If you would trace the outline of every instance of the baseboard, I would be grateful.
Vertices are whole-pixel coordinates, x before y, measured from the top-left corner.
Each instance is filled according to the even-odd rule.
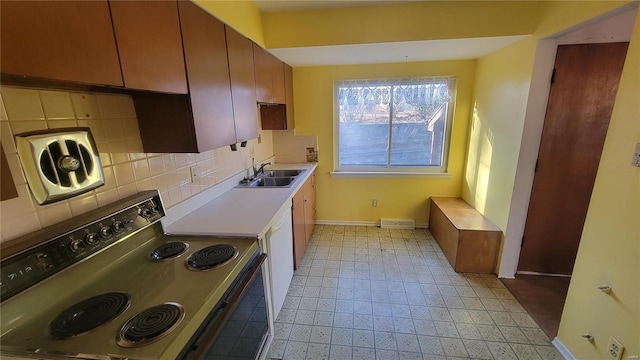
[[[516,274],[527,275],[538,275],[547,276],[560,277],[564,277],[571,278],[571,275],[557,274],[549,273],[545,273],[529,271],[517,271]]]
[[[354,226],[358,226],[377,227],[381,226],[379,221],[366,222],[368,221],[349,221],[327,220],[316,220],[316,224],[321,225],[331,225]],[[416,228],[421,228],[428,229],[428,223],[416,223]]]
[[[569,360],[576,360],[576,359],[565,345],[556,337],[551,342],[554,346],[564,358],[564,359]]]
[[[367,221],[348,221],[326,220],[316,220],[316,224],[321,225],[328,225],[351,226],[358,226],[375,227],[379,227],[380,224],[379,221],[365,222]]]

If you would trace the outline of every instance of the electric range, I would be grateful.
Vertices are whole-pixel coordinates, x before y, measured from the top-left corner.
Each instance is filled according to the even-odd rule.
[[[266,306],[260,268],[265,257],[258,245],[257,239],[166,235],[159,220],[165,214],[157,191],[149,191],[131,197],[79,217],[12,241],[3,251],[1,267],[2,288],[0,354],[37,358],[130,359],[158,359],[203,358],[207,351],[202,349],[205,345],[212,348],[225,333],[224,323],[236,321],[235,325],[253,339],[254,350],[247,352],[246,339],[225,351],[244,353],[245,358],[255,358],[262,351],[269,333]],[[253,291],[239,288],[248,284],[251,272]],[[212,349],[208,354],[224,357],[224,352]]]

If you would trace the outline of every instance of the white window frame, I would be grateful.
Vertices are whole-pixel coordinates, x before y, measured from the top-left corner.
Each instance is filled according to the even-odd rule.
[[[454,117],[456,93],[456,77],[422,77],[417,78],[377,79],[335,81],[333,102],[334,108],[334,171],[330,173],[332,177],[386,177],[409,176],[419,176],[450,177],[448,170],[452,126]],[[448,82],[450,99],[447,105],[447,113],[442,151],[443,155],[441,166],[407,166],[403,167],[386,165],[388,166],[340,166],[340,133],[338,96],[338,90],[340,86],[347,85],[370,84],[385,85],[394,85],[403,84],[407,82],[432,81],[441,81],[444,80]]]

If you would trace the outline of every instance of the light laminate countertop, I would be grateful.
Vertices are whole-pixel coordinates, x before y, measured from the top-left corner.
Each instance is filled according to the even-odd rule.
[[[259,188],[251,188],[233,187],[219,194],[203,203],[203,199],[193,199],[200,202],[188,209],[190,198],[175,211],[182,214],[170,216],[177,219],[164,222],[165,230],[168,234],[197,235],[224,237],[240,237],[263,238],[283,210],[291,207],[291,200],[307,179],[311,176],[317,165],[311,164],[275,164],[264,169],[267,170],[292,169],[301,169],[306,171],[298,175],[291,187]],[[207,196],[207,194],[199,194],[194,197]],[[230,179],[237,184],[238,180]],[[173,208],[168,211],[169,216]]]

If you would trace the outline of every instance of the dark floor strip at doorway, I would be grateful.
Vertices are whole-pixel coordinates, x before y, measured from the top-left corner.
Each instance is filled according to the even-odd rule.
[[[560,321],[569,285],[570,278],[538,275],[522,275],[518,274],[515,279],[500,279],[504,284],[551,340],[557,336]]]

